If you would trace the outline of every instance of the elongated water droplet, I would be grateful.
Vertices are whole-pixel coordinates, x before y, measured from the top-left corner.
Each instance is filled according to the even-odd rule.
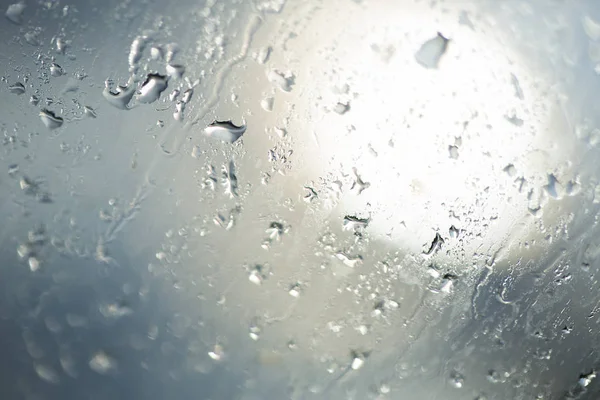
[[[55,129],[61,127],[64,121],[63,118],[58,116],[53,112],[46,109],[42,109],[39,114],[40,118],[44,124],[48,129]]]
[[[225,142],[232,143],[238,140],[245,132],[247,128],[245,124],[240,126],[236,126],[230,121],[215,121],[206,127],[204,131],[207,136],[224,141]]]
[[[168,64],[166,67],[166,71],[168,75],[174,78],[180,79],[183,75],[185,72],[185,68],[183,65],[175,64]]]
[[[9,91],[14,94],[20,95],[24,93],[25,93],[26,90],[24,85],[20,82],[17,82],[10,86],[9,87]]]
[[[64,72],[63,68],[59,65],[55,63],[52,63],[50,67],[50,74],[54,77],[59,77],[63,75],[64,73]]]

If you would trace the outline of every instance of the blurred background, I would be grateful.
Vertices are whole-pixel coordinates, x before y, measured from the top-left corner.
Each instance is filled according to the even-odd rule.
[[[458,0],[436,1],[402,0],[170,0],[1,1],[0,33],[0,233],[0,398],[5,399],[549,399],[596,399],[600,394],[599,282],[600,140],[597,94],[600,88],[600,5],[591,0]]]

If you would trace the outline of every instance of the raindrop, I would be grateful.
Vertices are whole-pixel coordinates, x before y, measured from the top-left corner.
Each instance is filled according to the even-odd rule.
[[[291,284],[290,290],[289,288],[288,294],[293,297],[297,298],[300,296],[301,292],[301,285],[300,283],[296,283],[292,285]]]
[[[20,3],[16,3],[9,5],[6,11],[5,16],[12,22],[16,24],[21,24],[23,11],[25,10],[26,6],[24,2],[18,2]]]
[[[245,132],[247,128],[245,124],[240,126],[236,126],[230,121],[215,121],[205,128],[204,132],[207,136],[224,141],[225,142],[232,143],[238,140]]]
[[[94,371],[99,374],[108,374],[117,369],[117,361],[108,355],[103,351],[97,351],[92,357],[89,362],[89,367]]]
[[[464,376],[459,373],[455,371],[451,373],[450,378],[450,384],[455,388],[459,389],[463,387],[464,385],[464,380],[465,382]]]
[[[133,40],[130,48],[130,52],[128,58],[128,62],[130,67],[130,71],[134,72],[137,64],[141,58],[144,50],[148,41],[148,37],[144,36],[138,36]]]
[[[29,100],[30,104],[35,105],[33,106],[37,106],[39,102],[39,98],[37,96],[33,95],[32,95]]]
[[[588,37],[592,40],[596,41],[600,39],[600,23],[597,22],[588,16],[584,16],[582,20],[582,22],[583,28]]]
[[[333,109],[337,114],[342,115],[349,111],[350,109],[350,104],[348,103],[340,103],[338,102],[334,107]]]
[[[272,97],[268,97],[261,100],[261,106],[264,110],[269,112],[273,111],[274,103],[274,98]]]
[[[68,46],[69,45],[67,41],[63,40],[62,38],[58,38],[56,41],[56,52],[60,54],[64,54]]]
[[[596,374],[594,370],[591,373],[585,374],[580,375],[578,382],[578,384],[582,387],[586,387],[596,378]]]
[[[208,352],[209,357],[214,360],[217,361],[221,361],[225,355],[223,347],[219,344],[216,344],[213,349],[213,350]]]
[[[87,116],[92,118],[96,118],[97,116],[96,112],[93,108],[88,106],[84,106],[84,114]]]
[[[449,234],[450,238],[455,239],[459,237],[460,233],[459,229],[452,225],[449,229]]]
[[[166,67],[167,74],[172,77],[178,79],[182,78],[182,77],[185,72],[185,68],[183,65],[175,64],[168,64]]]
[[[429,69],[437,69],[441,58],[447,50],[449,40],[440,33],[438,31],[437,36],[425,42],[420,48],[415,55],[416,61],[422,66]]]
[[[426,255],[432,255],[436,253],[440,250],[441,250],[443,243],[444,245],[444,241],[443,239],[439,233],[436,233],[436,235],[431,244],[427,252],[423,253]]]
[[[253,54],[255,61],[260,64],[265,64],[268,60],[273,49],[269,46],[265,46],[267,47],[263,47]]]
[[[49,383],[54,384],[59,383],[59,376],[57,372],[52,368],[46,365],[36,363],[34,367],[35,371],[39,377],[41,379]]]
[[[344,217],[343,224],[343,229],[349,231],[353,231],[355,232],[360,230],[366,228],[370,220],[369,219],[359,218],[355,216],[353,216],[348,215]]]
[[[193,94],[193,90],[192,88],[188,88],[183,94],[181,101],[185,104],[189,103]]]
[[[30,268],[31,271],[33,272],[37,271],[40,267],[40,262],[38,258],[34,256],[30,256],[28,259],[28,264]]]
[[[458,147],[453,145],[449,145],[451,146],[448,146],[449,156],[450,158],[455,160],[458,159],[459,155],[458,151]]]
[[[295,76],[289,72],[285,74],[277,70],[269,70],[267,73],[267,77],[270,82],[279,88],[282,92],[291,92],[292,88],[295,83]]]
[[[107,318],[118,318],[130,315],[134,312],[131,308],[123,304],[115,303],[108,304],[100,306],[100,311],[103,316]]]
[[[118,85],[115,90],[111,90],[111,83],[108,79],[105,83],[105,88],[102,93],[104,98],[112,105],[117,108],[124,110],[128,110],[129,106],[128,105],[135,93],[135,89],[133,86],[133,78],[130,78],[127,85]]]
[[[151,73],[148,74],[146,79],[137,93],[138,94],[137,99],[142,103],[152,103],[157,100],[158,100],[162,92],[167,88],[168,84],[168,77],[163,75]]]
[[[9,87],[9,91],[14,94],[20,95],[24,93],[25,93],[26,90],[24,85],[22,83],[18,82],[16,82],[16,83],[10,86]]]
[[[64,121],[63,118],[58,116],[53,112],[46,109],[42,109],[39,114],[40,118],[45,126],[51,130],[58,128],[62,126]]]
[[[63,75],[64,75],[64,71],[62,67],[59,65],[55,63],[52,63],[50,67],[50,74],[54,77],[59,77]]]

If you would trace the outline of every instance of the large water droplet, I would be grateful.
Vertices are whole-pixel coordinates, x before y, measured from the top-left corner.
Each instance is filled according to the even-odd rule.
[[[53,112],[46,109],[42,109],[39,114],[40,118],[44,124],[48,129],[54,129],[58,128],[62,126],[64,121],[63,118],[58,116]]]
[[[112,105],[117,108],[125,110],[129,109],[129,104],[131,100],[135,93],[135,89],[133,86],[133,78],[130,78],[127,85],[118,85],[115,91],[111,90],[111,82],[107,80],[105,84],[105,88],[102,93],[104,98]]]
[[[158,100],[162,92],[167,88],[168,84],[168,80],[167,76],[152,73],[148,74],[146,79],[143,83],[138,93],[137,98],[141,103],[152,103],[157,100]]]
[[[246,125],[236,126],[230,121],[215,121],[204,129],[205,135],[227,142],[232,143],[236,141],[245,133],[246,129]]]
[[[434,69],[438,67],[441,58],[447,50],[449,39],[445,38],[442,34],[438,32],[437,36],[425,42],[420,48],[415,55],[416,61],[422,66],[429,69]]]
[[[17,82],[10,86],[9,87],[9,91],[14,94],[20,95],[24,93],[25,93],[26,90],[24,85],[20,82]]]
[[[25,11],[26,6],[24,2],[19,2],[8,6],[5,15],[10,21],[16,24],[20,24],[22,21],[22,16],[24,9]]]
[[[89,362],[89,365],[92,370],[100,374],[108,374],[117,369],[117,361],[108,355],[103,351],[97,351],[92,357]]]

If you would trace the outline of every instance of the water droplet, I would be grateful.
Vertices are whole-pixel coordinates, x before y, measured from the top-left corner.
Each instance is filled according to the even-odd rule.
[[[69,42],[66,41],[61,38],[57,38],[56,43],[56,52],[60,54],[64,54],[66,50],[69,46]]]
[[[450,375],[450,384],[455,388],[459,389],[463,387],[464,385],[464,380],[465,382],[464,376],[459,373],[455,371],[453,371]]]
[[[156,46],[154,46],[150,49],[150,53],[152,60],[159,60],[163,58],[163,52],[161,48]]]
[[[578,382],[578,384],[582,387],[586,387],[596,378],[596,374],[594,370],[591,373],[585,374],[580,375]]]
[[[301,285],[300,283],[296,283],[292,285],[291,284],[290,290],[289,288],[288,294],[293,297],[297,298],[300,296],[301,292]]]
[[[89,117],[92,118],[96,118],[97,116],[96,112],[93,108],[88,106],[84,106],[84,114]]]
[[[361,264],[362,262],[362,258],[360,255],[354,256],[356,257],[351,257],[346,254],[342,252],[335,253],[335,257],[339,260],[343,262],[343,264],[351,268],[353,268]]]
[[[587,15],[582,18],[582,22],[583,28],[586,34],[591,40],[596,41],[600,39],[600,23],[597,22],[588,16]]]
[[[141,58],[144,50],[148,42],[149,37],[145,36],[137,36],[132,42],[130,48],[130,52],[128,57],[128,61],[130,68],[130,72],[135,72],[137,64]]]
[[[391,388],[388,384],[384,383],[380,385],[379,389],[379,393],[384,394],[389,394],[391,390]]]
[[[92,357],[89,362],[89,367],[94,371],[99,374],[107,374],[112,372],[116,370],[118,366],[116,360],[108,355],[103,351],[97,351]]]
[[[37,271],[40,267],[40,262],[38,258],[34,256],[30,256],[28,259],[28,263],[31,271],[33,272]]]
[[[183,65],[175,64],[168,64],[166,67],[166,71],[169,76],[180,80],[185,72],[185,68]]]
[[[261,285],[265,278],[266,278],[262,270],[262,266],[258,265],[256,265],[250,272],[249,277],[249,281],[257,285]]]
[[[258,319],[257,321],[256,319],[251,322],[249,329],[249,335],[252,340],[257,341],[260,337],[261,329],[258,323]]]
[[[35,371],[40,378],[46,382],[53,384],[58,384],[60,380],[58,373],[54,369],[49,366],[37,363],[34,366]]]
[[[443,243],[444,245],[444,241],[443,239],[439,233],[436,233],[436,235],[431,244],[428,250],[423,254],[428,255],[432,255],[436,253],[440,250],[441,250]]]
[[[20,2],[9,5],[6,11],[5,15],[7,19],[16,24],[21,24],[22,20],[22,15],[26,7],[25,3],[22,1]]]
[[[437,68],[442,57],[447,50],[449,39],[445,38],[442,34],[438,32],[437,36],[425,42],[420,48],[415,55],[416,61],[422,66],[429,69],[433,69]]]
[[[553,174],[549,174],[548,177],[548,183],[544,188],[550,197],[554,198],[555,199],[560,199],[563,197],[564,193],[564,188]]]
[[[274,103],[274,98],[272,97],[268,97],[261,100],[261,106],[264,110],[269,112],[273,111]]]
[[[133,78],[130,78],[126,85],[118,85],[114,91],[111,88],[112,82],[108,80],[105,83],[105,88],[102,94],[105,99],[112,105],[117,108],[124,110],[129,110],[129,104],[135,93],[135,89],[133,86]]]
[[[20,95],[24,93],[25,93],[26,90],[24,85],[20,82],[17,82],[10,86],[9,87],[9,91],[14,94]]]
[[[352,352],[352,361],[350,366],[352,370],[357,370],[363,367],[367,356],[367,354],[361,352],[353,351]]]
[[[221,140],[225,142],[232,143],[238,140],[245,132],[247,128],[245,124],[240,126],[236,126],[230,121],[215,121],[204,129],[204,133],[208,136],[217,139]]]
[[[168,80],[167,76],[162,75],[153,73],[147,74],[147,76],[141,87],[137,93],[137,100],[142,103],[152,103],[157,100],[158,100],[162,92],[167,88],[168,84]]]
[[[452,159],[458,159],[459,155],[458,151],[458,147],[453,145],[449,145],[451,146],[448,146],[449,156]]]
[[[460,233],[459,229],[452,225],[449,229],[449,234],[450,238],[455,239],[456,239],[459,237]]]
[[[42,109],[39,114],[40,118],[45,126],[51,130],[56,129],[62,126],[64,121],[63,118],[58,116],[53,112],[46,109]]]
[[[184,92],[182,97],[181,100],[184,104],[188,104],[191,99],[193,94],[193,90],[191,87]]]
[[[334,107],[333,109],[337,114],[342,115],[349,111],[350,109],[350,104],[348,103],[340,103],[338,102]]]
[[[32,95],[29,100],[30,104],[31,104],[35,106],[37,106],[39,102],[39,98],[35,95]]]
[[[368,182],[363,181],[356,168],[353,168],[354,182],[352,183],[351,190],[353,190],[359,195],[365,190],[369,188],[371,184]]]
[[[111,303],[113,304],[108,304],[100,306],[100,311],[103,316],[107,318],[118,318],[130,315],[134,312],[131,308],[123,304],[115,303]]]
[[[51,76],[55,77],[59,77],[63,75],[64,73],[64,72],[63,68],[59,65],[55,63],[52,63],[50,67],[50,72]]]
[[[260,48],[257,52],[253,53],[253,57],[257,63],[261,64],[265,64],[268,60],[272,51],[272,47],[268,46]]]
[[[344,230],[356,232],[362,230],[367,227],[368,223],[369,223],[370,219],[359,218],[355,216],[348,215],[344,217],[343,224],[343,228]]]
[[[295,76],[289,72],[285,74],[277,70],[269,70],[267,73],[268,80],[282,91],[285,92],[291,92],[292,88],[295,83]]]
[[[237,177],[235,173],[235,167],[233,161],[230,161],[227,165],[223,165],[222,170],[222,177],[221,182],[225,189],[224,193],[231,198],[238,197],[238,182]]]
[[[209,357],[212,359],[216,361],[220,361],[224,358],[225,354],[222,345],[218,344],[216,344],[213,349],[213,350],[208,352]]]
[[[520,83],[516,75],[512,74],[511,75],[511,83],[513,86],[515,93],[515,95],[518,99],[523,100],[524,98],[524,94],[521,87]]]

